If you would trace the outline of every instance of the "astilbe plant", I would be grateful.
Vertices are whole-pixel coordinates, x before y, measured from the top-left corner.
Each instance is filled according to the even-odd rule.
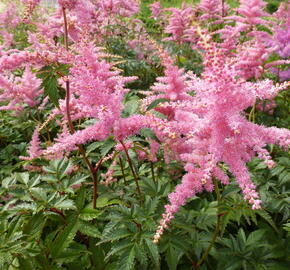
[[[188,200],[204,190],[212,192],[215,188],[212,180],[216,179],[223,184],[229,184],[229,174],[234,176],[246,200],[250,203],[253,209],[261,209],[261,201],[246,164],[256,156],[263,160],[269,168],[273,168],[275,164],[266,148],[267,144],[276,144],[286,149],[290,143],[290,130],[255,124],[247,119],[246,109],[255,106],[256,100],[273,99],[279,92],[290,86],[289,82],[275,85],[270,79],[261,80],[266,67],[265,63],[273,51],[261,32],[256,29],[259,24],[271,28],[272,24],[263,18],[269,15],[264,11],[265,3],[260,0],[242,1],[237,11],[238,15],[225,17],[224,1],[202,1],[198,8],[204,13],[200,17],[191,6],[169,9],[168,24],[163,31],[169,36],[161,41],[172,41],[177,44],[188,43],[203,56],[204,71],[200,77],[177,66],[165,50],[149,38],[141,21],[126,20],[137,23],[129,29],[136,34],[140,29],[142,36],[137,40],[131,40],[131,47],[144,43],[150,52],[155,50],[154,54],[158,55],[164,71],[164,76],[160,76],[142,101],[143,114],[133,114],[126,118],[122,116],[124,96],[130,91],[125,85],[138,78],[123,75],[113,62],[106,59],[115,57],[96,45],[96,41],[103,45],[108,37],[114,33],[125,34],[119,28],[116,32],[108,30],[111,25],[122,21],[122,17],[130,17],[139,11],[138,1],[100,0],[71,1],[59,0],[57,10],[49,17],[35,23],[38,33],[28,33],[28,48],[21,50],[4,48],[0,54],[0,86],[2,91],[0,99],[8,104],[0,109],[19,111],[26,106],[37,106],[43,98],[42,87],[47,86],[45,82],[54,82],[56,93],[61,87],[66,93],[65,98],[57,98],[57,104],[44,124],[36,128],[28,151],[29,157],[21,157],[29,161],[38,158],[56,159],[66,156],[78,149],[83,156],[93,176],[94,181],[102,159],[95,164],[90,163],[82,145],[95,141],[103,141],[112,136],[118,144],[115,148],[116,153],[123,153],[131,166],[128,149],[134,145],[127,139],[145,127],[152,129],[158,140],[149,142],[150,148],[149,161],[155,161],[158,149],[162,148],[165,161],[176,160],[182,164],[185,172],[180,183],[169,196],[169,200],[157,231],[154,237],[154,242],[158,242],[163,232],[180,208]],[[39,136],[47,122],[58,117],[59,132],[53,142],[46,148],[40,141]],[[276,26],[274,34],[276,45],[274,49],[283,58],[288,57],[288,45],[282,37],[287,29],[284,25]],[[214,32],[204,28],[206,21],[219,19],[227,26]],[[27,24],[39,1],[26,0],[27,13],[23,21]],[[106,184],[114,183],[113,168],[109,167],[108,173],[103,174]],[[42,80],[34,76],[37,69],[39,77],[49,69],[54,71],[53,78],[49,77]],[[152,7],[154,19],[161,13],[159,4],[155,3]],[[76,123],[83,123],[89,119],[91,123],[82,128],[75,128]],[[217,42],[213,41],[213,34],[219,34],[222,39]],[[149,111],[148,106],[157,101],[157,106]],[[18,70],[23,71],[22,77],[15,74]],[[51,100],[54,96],[46,92]],[[138,180],[132,168],[133,177]],[[64,38],[64,45],[59,41]],[[113,156],[106,156],[108,161]],[[122,26],[126,26],[126,22],[122,22]],[[218,5],[213,8],[210,4]]]
[[[169,98],[169,102],[162,105],[159,111],[166,115],[168,119],[156,124],[155,131],[160,140],[167,138],[165,142],[171,148],[175,158],[183,162],[186,173],[183,177],[181,182],[169,196],[169,204],[165,206],[166,210],[154,239],[157,242],[173,216],[187,200],[203,190],[211,191],[215,188],[211,179],[216,178],[224,184],[228,184],[229,180],[226,172],[222,170],[222,164],[227,164],[230,172],[234,175],[246,199],[251,204],[253,209],[259,209],[261,204],[255,185],[251,181],[249,172],[245,164],[257,154],[271,169],[275,164],[271,159],[268,152],[264,147],[268,144],[277,144],[287,149],[290,143],[290,131],[286,129],[268,128],[248,121],[244,112],[249,107],[254,105],[257,99],[271,99],[280,91],[288,87],[290,83],[275,86],[272,81],[268,80],[256,82],[248,82],[240,76],[235,67],[239,62],[239,58],[227,57],[214,43],[200,42],[200,46],[205,50],[204,59],[205,70],[200,78],[190,73],[185,74],[180,70],[170,65],[166,65],[165,77],[158,79],[161,83],[155,85],[152,90],[164,93],[162,97]],[[188,94],[194,90],[194,97]]]

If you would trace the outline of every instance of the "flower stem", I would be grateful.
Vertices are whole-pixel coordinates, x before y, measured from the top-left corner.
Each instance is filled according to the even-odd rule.
[[[98,195],[98,184],[97,173],[96,175],[99,166],[97,166],[97,169],[94,168],[92,163],[91,163],[87,157],[84,147],[82,145],[78,145],[79,150],[86,164],[90,171],[93,182],[94,187],[93,192],[93,207],[95,210],[96,206],[96,202]],[[66,81],[66,114],[69,127],[71,134],[75,133],[75,130],[72,121],[70,111],[70,83],[68,79]],[[64,25],[64,42],[65,48],[68,52],[69,49],[68,40],[68,30],[66,13],[66,9],[64,8],[61,10],[63,11]]]
[[[222,0],[222,17],[226,16],[225,15],[225,0]]]
[[[139,178],[135,171],[133,167],[132,161],[130,157],[127,149],[125,145],[121,139],[120,142],[124,149],[127,159],[128,163],[133,175],[136,185],[137,191],[139,195],[140,199],[140,202],[142,202],[141,190],[140,189],[139,182]]]
[[[154,165],[152,161],[150,162],[151,170],[152,178],[155,183],[156,181],[154,170]]]
[[[119,161],[122,173],[122,174],[124,181],[125,185],[127,185],[126,176],[125,175],[123,163],[121,157],[119,157]]]
[[[68,42],[68,29],[67,20],[66,13],[66,9],[63,7],[62,9],[64,21],[64,40],[65,48],[68,52],[69,49]]]

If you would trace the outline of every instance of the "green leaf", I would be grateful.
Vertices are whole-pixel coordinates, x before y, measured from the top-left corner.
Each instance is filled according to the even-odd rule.
[[[151,258],[154,264],[158,267],[159,267],[159,262],[160,258],[158,250],[158,246],[157,245],[153,243],[152,239],[145,239],[145,243]]]
[[[147,110],[147,111],[152,109],[156,107],[157,107],[158,104],[166,102],[169,102],[170,100],[165,98],[161,98],[159,99],[154,100],[149,106],[148,106],[146,110]]]
[[[64,178],[66,176],[67,172],[72,166],[73,165],[71,161],[66,159],[62,159],[60,160],[56,160],[57,164],[56,165],[58,177],[60,179]]]
[[[166,260],[169,270],[176,270],[177,268],[178,263],[183,254],[180,250],[175,249],[172,245],[169,245],[169,248],[167,249],[166,256]]]
[[[121,254],[120,259],[121,257],[121,259],[118,266],[118,270],[129,270],[133,269],[134,262],[135,256],[135,247],[133,246],[132,248],[125,252]]]
[[[29,181],[29,174],[25,172],[26,173],[16,173],[15,176],[16,180],[20,182],[21,183],[22,183],[27,186]]]
[[[80,213],[79,218],[85,221],[89,221],[94,219],[96,218],[104,212],[101,210],[94,209],[90,208],[84,208]]]
[[[69,225],[65,226],[65,228],[58,234],[56,238],[53,242],[50,250],[51,254],[51,256],[55,258],[67,247],[68,247],[73,240],[79,227],[79,224],[77,219],[72,219],[71,221],[70,219]]]
[[[80,220],[79,223],[79,230],[81,233],[91,237],[97,238],[101,238],[101,234],[97,227],[95,225],[88,223],[90,222]]]
[[[59,107],[59,102],[60,96],[58,92],[58,82],[56,77],[52,75],[49,76],[43,79],[42,86],[44,88],[44,92],[46,96],[48,96],[50,101],[56,106]]]
[[[61,198],[60,200],[56,201],[53,205],[53,207],[57,209],[61,209],[66,210],[71,209],[75,210],[76,208],[76,207],[73,200]]]
[[[38,200],[42,201],[43,202],[47,202],[47,195],[45,190],[41,188],[37,187],[33,187],[35,188],[30,188],[31,195]]]
[[[125,228],[117,228],[109,234],[103,235],[103,240],[107,242],[109,241],[111,242],[119,240],[130,236],[132,233]]]
[[[33,261],[34,260],[28,259],[24,259],[20,257],[19,258],[19,264],[20,268],[18,269],[25,270],[30,270],[34,268]]]
[[[264,210],[257,210],[256,213],[269,223],[276,232],[279,233],[278,227],[277,229],[275,222],[272,219],[269,213]]]
[[[125,107],[123,111],[123,114],[125,114],[125,117],[129,117],[129,116],[134,114],[138,112],[139,102],[138,104],[138,99],[135,99],[131,100],[125,103],[124,106]]]
[[[143,268],[147,269],[148,267],[147,268],[148,262],[148,258],[143,246],[139,244],[138,247],[136,244],[135,250],[135,254],[137,261],[141,262],[140,263],[143,267]]]
[[[31,237],[35,238],[39,238],[45,225],[47,218],[41,213],[39,213],[33,216],[32,217],[27,224],[26,223],[23,229],[23,233],[30,236]]]
[[[99,198],[98,196],[97,202],[96,204],[97,208],[101,208],[112,205],[116,204],[120,204],[123,202],[117,199],[109,200],[110,199],[104,196],[100,196]]]
[[[153,131],[149,128],[142,128],[140,131],[141,136],[142,136],[153,139],[160,143],[159,139],[158,139]]]
[[[110,258],[112,256],[116,254],[118,254],[119,255],[122,251],[131,247],[134,245],[130,239],[124,239],[122,240],[117,242],[112,246],[111,250],[107,253],[105,258],[106,260]]]
[[[78,193],[78,195],[76,199],[76,205],[78,209],[82,209],[85,205],[86,195],[87,194],[86,191],[86,187],[83,185],[82,185]]]
[[[112,138],[108,138],[110,139],[107,139],[101,147],[101,154],[103,157],[106,156],[115,145],[116,144],[114,140]]]
[[[248,236],[246,243],[246,245],[252,249],[255,249],[259,247],[259,245],[264,246],[264,243],[260,240],[262,240],[266,232],[265,230],[257,230],[253,232]]]

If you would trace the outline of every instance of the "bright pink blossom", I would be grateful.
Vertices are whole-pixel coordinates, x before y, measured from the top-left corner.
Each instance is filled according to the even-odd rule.
[[[30,67],[27,66],[21,78],[12,76],[9,77],[0,75],[0,88],[3,92],[0,95],[0,101],[8,102],[8,105],[0,107],[0,110],[22,110],[25,105],[32,106],[30,107],[34,106],[39,103],[37,99],[42,92],[40,87],[41,83],[40,79],[36,78],[35,74],[31,73]]]
[[[199,45],[205,49],[204,60],[205,69],[200,79],[188,72],[189,79],[185,81],[182,74],[175,71],[174,75],[170,73],[166,75],[173,78],[177,75],[184,84],[182,88],[176,87],[180,92],[176,99],[172,99],[166,105],[162,104],[156,110],[165,106],[171,110],[170,117],[158,122],[152,121],[151,125],[159,139],[176,154],[175,159],[183,161],[186,172],[181,182],[169,196],[169,204],[164,207],[166,209],[153,241],[157,242],[166,227],[180,207],[185,204],[187,200],[204,189],[208,191],[213,191],[212,176],[216,177],[223,183],[229,183],[227,172],[220,169],[223,162],[229,166],[229,170],[235,177],[237,182],[243,193],[245,199],[251,204],[253,209],[260,208],[261,201],[245,164],[257,154],[271,169],[274,165],[268,153],[264,148],[266,144],[277,144],[283,147],[290,146],[290,131],[285,129],[268,128],[251,123],[245,117],[244,110],[254,105],[257,99],[271,99],[280,91],[288,87],[290,83],[285,83],[281,85],[275,85],[269,80],[255,82],[248,82],[241,78],[235,67],[235,61],[239,65],[239,58],[229,57],[213,45],[207,46]],[[162,78],[165,84],[158,84],[151,88],[155,91],[167,93],[167,88],[170,88],[170,80]],[[195,95],[190,97],[189,93],[193,91]]]

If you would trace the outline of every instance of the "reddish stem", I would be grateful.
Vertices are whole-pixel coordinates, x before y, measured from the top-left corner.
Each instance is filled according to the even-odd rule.
[[[94,180],[93,195],[93,209],[96,209],[96,204],[98,196],[98,184],[97,173],[102,163],[103,159],[99,159],[101,160],[97,163],[95,170],[94,168],[94,176],[95,176],[93,180]]]
[[[133,175],[136,185],[138,194],[139,194],[140,200],[141,201],[142,201],[141,192],[139,184],[139,179],[133,167],[133,165],[127,149],[125,145],[121,139],[120,142],[124,149],[127,159],[128,163]]]
[[[78,145],[78,148],[82,156],[90,171],[93,181],[94,188],[93,193],[93,207],[95,210],[96,206],[96,202],[98,195],[98,182],[96,172],[92,164],[88,159],[85,150],[82,145]],[[69,127],[71,134],[75,133],[75,130],[72,121],[70,111],[70,85],[69,80],[66,80],[66,114]],[[69,49],[68,40],[68,30],[66,13],[66,9],[64,8],[61,10],[63,11],[64,23],[64,40],[65,48],[68,52]]]
[[[226,16],[225,15],[225,0],[222,0],[222,17]]]

